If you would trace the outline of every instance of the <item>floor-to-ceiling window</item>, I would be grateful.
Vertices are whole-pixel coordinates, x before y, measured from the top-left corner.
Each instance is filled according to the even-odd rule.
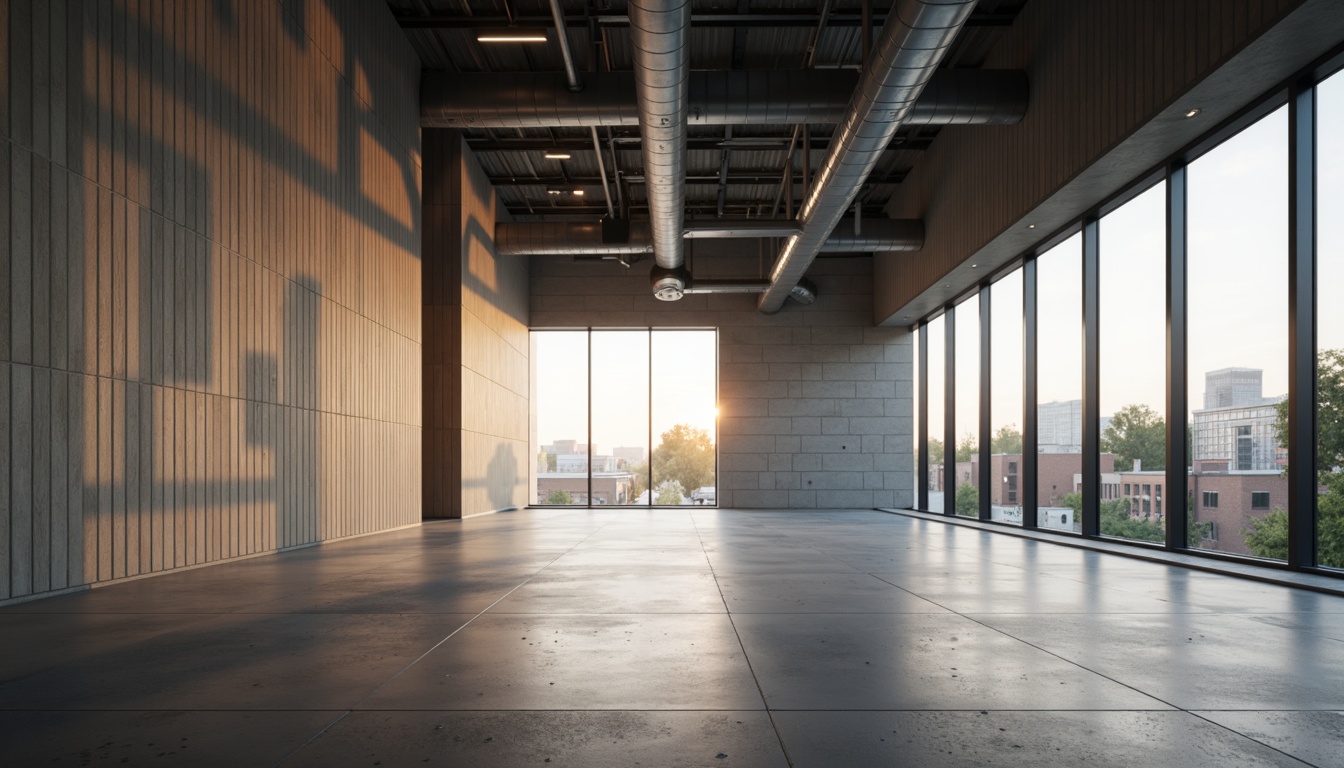
[[[1295,568],[1344,569],[1344,306],[1333,290],[1344,280],[1344,55],[1332,66],[1286,83],[1149,172],[1130,189],[1082,213],[1050,246],[959,304],[925,323],[924,424],[930,510],[975,516],[987,494],[991,522],[1035,521],[1042,528],[1242,557],[1283,561]],[[975,465],[988,453],[986,472]],[[1035,431],[1023,422],[1034,413]]]
[[[537,461],[533,503],[547,505],[623,505],[652,506],[717,504],[717,333],[712,330],[613,329],[573,331],[536,331],[532,332],[534,405],[532,431],[533,453]]]
[[[1039,527],[1078,532],[1081,518],[1083,329],[1082,324],[1082,236],[1076,234],[1036,258],[1038,331],[1037,336],[1037,455]]]
[[[974,294],[954,307],[955,341],[955,398],[954,409],[956,445],[955,450],[955,466],[952,472],[953,509],[958,516],[978,517],[979,502],[978,484],[980,392],[980,319],[979,294]]]
[[[991,356],[990,371],[991,437],[990,441],[991,485],[988,491],[991,496],[991,520],[1020,525],[1022,520],[1022,490],[1021,483],[1023,444],[1023,293],[1022,270],[1017,268],[991,285]]]
[[[1333,76],[1319,85],[1317,96],[1317,193],[1316,296],[1317,318],[1316,338],[1317,354],[1316,385],[1318,403],[1316,480],[1317,484],[1315,536],[1319,564],[1334,568],[1344,568],[1344,465],[1344,301],[1340,301],[1340,287],[1344,285],[1344,72]],[[1277,525],[1286,526],[1286,521],[1276,521]]]
[[[1191,453],[1188,536],[1191,547],[1284,560],[1287,554],[1267,541],[1276,515],[1287,516],[1288,504],[1286,467],[1290,457],[1278,429],[1286,424],[1286,395],[1288,388],[1288,156],[1287,107],[1276,110],[1198,158],[1188,166],[1187,375]]]
[[[1099,511],[1101,535],[1161,543],[1165,537],[1165,421],[1166,185],[1156,184],[1099,220],[1099,394],[1101,470]]]

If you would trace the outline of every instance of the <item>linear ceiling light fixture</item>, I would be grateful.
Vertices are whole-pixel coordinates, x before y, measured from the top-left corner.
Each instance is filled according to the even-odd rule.
[[[567,160],[571,159],[571,153],[558,150],[548,151],[544,153],[544,158],[551,160]]]
[[[505,28],[501,29],[484,30],[477,34],[477,41],[483,43],[546,43],[548,38],[545,30],[524,30],[516,28]]]

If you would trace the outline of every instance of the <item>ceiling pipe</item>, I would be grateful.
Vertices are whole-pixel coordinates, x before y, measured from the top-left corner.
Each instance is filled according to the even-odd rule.
[[[756,278],[727,278],[723,279],[697,279],[688,284],[685,290],[686,295],[703,294],[760,294],[769,288],[769,281]],[[804,279],[791,291],[791,296],[802,304],[810,304],[815,301],[816,287],[811,281]]]
[[[906,119],[914,103],[973,9],[976,0],[897,0],[872,51],[871,65],[863,74],[853,97],[850,112],[838,127],[814,183],[802,205],[799,218],[804,231],[787,239],[771,271],[771,286],[758,300],[758,310],[769,315],[779,310],[849,208],[894,135]]]
[[[686,198],[685,190],[689,60],[689,35],[691,16],[691,0],[630,0],[628,7],[643,160],[656,266],[651,276],[654,295],[661,300],[678,300],[682,295],[689,276],[684,264],[683,241],[683,221]]]
[[[567,72],[517,73],[424,73],[421,91],[421,123],[423,127],[514,128],[638,126],[640,113],[629,95],[635,90],[635,76],[629,72],[588,73],[581,91],[571,91]],[[689,125],[766,125],[837,124],[844,118],[860,75],[852,70],[750,70],[690,71],[686,112]],[[1017,70],[964,70],[937,71],[907,116],[906,125],[1002,125],[1018,123],[1026,114],[1030,87],[1025,73]]]
[[[568,41],[563,12],[560,7],[559,0],[550,0],[550,7],[555,26],[557,39],[565,68],[568,91],[577,92],[582,90],[583,86],[578,74]]]
[[[633,255],[653,253],[655,249],[650,221],[630,221],[629,238],[621,242],[610,242],[604,237],[602,225],[597,222],[498,222],[495,231],[495,248],[498,255],[580,256],[585,255]],[[823,253],[856,254],[917,251],[923,247],[924,228],[922,221],[880,219],[865,223],[863,235],[855,234],[851,220],[842,221],[820,249]],[[802,231],[795,222],[763,219],[737,220],[724,219],[684,223],[683,239],[735,239],[785,237],[797,235]]]

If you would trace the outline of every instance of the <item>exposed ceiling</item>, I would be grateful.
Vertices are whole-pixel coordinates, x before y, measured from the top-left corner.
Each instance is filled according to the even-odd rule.
[[[862,56],[862,0],[694,0],[690,42],[692,70],[735,70],[858,69]],[[804,154],[813,171],[822,163],[834,125],[753,125],[717,126],[691,124],[687,156],[687,219],[787,216],[783,207],[791,199],[796,207],[802,199]],[[548,0],[387,0],[428,73],[562,72],[564,68]],[[589,127],[465,129],[464,133],[505,205],[517,220],[593,220],[607,211]],[[579,72],[630,72],[633,56],[624,0],[562,0],[568,42]],[[620,190],[611,192],[623,216],[639,220],[647,215],[638,126],[599,127],[607,180],[620,179]],[[879,216],[888,199],[939,132],[937,125],[903,127],[858,195],[865,216]],[[977,69],[1005,27],[1010,26],[1027,0],[981,0],[941,65],[945,69]],[[509,28],[549,34],[545,43],[511,44],[477,42],[478,32]],[[892,0],[871,0],[873,27],[880,28]],[[799,140],[792,159],[791,185],[784,181],[790,161],[788,147],[797,127]],[[572,155],[569,160],[544,159],[547,149],[561,149]],[[803,135],[810,135],[809,152],[803,152]],[[568,193],[582,188],[582,197]]]

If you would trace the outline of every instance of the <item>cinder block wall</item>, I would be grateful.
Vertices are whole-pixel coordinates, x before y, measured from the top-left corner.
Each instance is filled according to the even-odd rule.
[[[0,600],[35,595],[406,525],[420,520],[420,304],[420,258],[417,61],[384,4],[333,0],[237,0],[233,2],[8,0],[0,4],[0,419]]]
[[[872,328],[872,258],[819,259],[808,273],[820,289],[817,301],[808,307],[789,301],[780,313],[769,317],[756,312],[756,296],[689,296],[677,302],[661,302],[651,297],[648,275],[652,260],[647,258],[627,270],[614,263],[575,262],[569,259],[532,257],[532,328],[637,327],[719,328],[719,505],[740,508],[846,508],[905,507],[913,505],[912,432],[912,342],[905,329]],[[760,265],[755,241],[699,241],[690,246],[697,277],[756,277]]]

